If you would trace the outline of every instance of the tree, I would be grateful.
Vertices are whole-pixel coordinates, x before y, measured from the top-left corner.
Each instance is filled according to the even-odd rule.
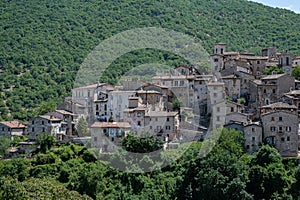
[[[173,105],[173,110],[180,110],[180,106],[181,108],[183,104],[180,99],[176,98],[177,99],[174,99],[172,103]]]
[[[35,110],[34,112],[34,116],[37,116],[42,115],[46,113],[56,109],[56,103],[52,100],[46,102],[45,101],[40,104]]]
[[[152,152],[157,150],[162,149],[164,141],[160,139],[150,134],[152,133],[146,133],[141,137],[135,136],[134,133],[129,133],[122,141],[122,146],[126,151],[138,153],[147,153]]]
[[[264,69],[262,73],[265,75],[272,75],[275,71],[276,74],[280,74],[284,73],[284,69],[280,68],[276,66],[275,66],[268,68]]]
[[[86,119],[82,116],[79,120],[77,125],[77,129],[75,130],[77,130],[77,134],[80,135],[87,135],[88,133],[88,125]]]
[[[291,74],[295,79],[300,80],[300,66],[295,66],[297,67],[294,67]]]
[[[1,156],[5,155],[8,151],[8,149],[10,146],[10,138],[8,136],[4,135],[2,136],[0,136],[0,154]]]
[[[281,198],[287,195],[286,192],[289,188],[292,182],[293,178],[289,174],[282,162],[282,158],[276,149],[268,145],[263,145],[259,150],[254,156],[251,161],[250,164],[251,167],[249,171],[249,181],[247,184],[247,191],[253,194],[255,199],[274,199],[275,196]]]
[[[37,143],[40,147],[40,151],[43,153],[47,153],[45,152],[50,149],[54,144],[55,143],[55,139],[54,136],[44,133],[40,133],[42,134],[37,134]]]

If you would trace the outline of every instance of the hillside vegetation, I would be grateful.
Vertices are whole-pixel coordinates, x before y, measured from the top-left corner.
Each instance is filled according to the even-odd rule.
[[[125,30],[144,27],[159,27],[166,28],[187,34],[198,39],[210,54],[214,42],[227,42],[229,51],[234,50],[242,51],[246,50],[258,54],[261,48],[275,44],[282,50],[288,47],[293,54],[300,54],[300,15],[287,10],[272,8],[244,0],[142,0],[138,1],[130,0],[116,0],[112,1],[102,0],[69,0],[38,1],[30,0],[26,1],[10,0],[11,1],[0,1],[0,120],[6,120],[17,119],[25,121],[34,116],[34,109],[43,102],[53,100],[57,103],[61,102],[65,96],[69,94],[72,88],[76,73],[84,59],[90,51],[102,41]],[[159,63],[174,66],[185,64],[185,61],[174,55],[151,49],[147,49],[126,54],[112,64],[110,70],[105,71],[106,80],[114,84],[118,77],[128,70],[143,63]]]
[[[182,144],[178,149],[172,149],[161,152],[154,157],[144,153],[140,160],[132,154],[121,150],[109,156],[101,155],[97,161],[94,156],[99,150],[88,150],[84,147],[72,144],[53,147],[37,154],[31,159],[20,159],[0,160],[0,199],[110,199],[128,199],[132,200],[149,199],[169,200],[167,199],[190,200],[245,199],[299,199],[300,195],[299,189],[300,185],[300,168],[296,159],[288,158],[282,159],[277,150],[269,146],[263,145],[257,153],[250,155],[243,153],[242,135],[239,131],[222,129],[220,138],[211,151],[206,157],[200,157],[199,153],[205,149],[205,142],[195,142]],[[123,148],[135,152],[139,152],[142,139],[129,138]],[[121,166],[127,166],[124,173],[108,166],[114,166],[113,162]],[[143,173],[148,166],[158,170]],[[165,163],[170,163],[164,168],[159,168]],[[210,146],[213,141],[206,141]],[[129,145],[128,140],[132,140]]]

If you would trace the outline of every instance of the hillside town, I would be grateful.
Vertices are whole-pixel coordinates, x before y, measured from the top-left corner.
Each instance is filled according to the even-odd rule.
[[[169,72],[159,73],[153,76],[150,84],[135,78],[129,78],[123,81],[122,85],[113,86],[107,83],[98,83],[72,89],[72,97],[65,98],[65,102],[55,110],[36,117],[30,120],[28,124],[23,124],[17,121],[0,122],[0,135],[7,135],[12,139],[26,134],[30,139],[19,143],[19,149],[11,148],[10,153],[26,152],[30,153],[32,146],[35,142],[38,134],[45,133],[53,135],[59,142],[87,140],[92,148],[98,148],[101,153],[115,152],[120,146],[120,142],[130,131],[139,136],[149,133],[164,140],[166,148],[176,148],[182,143],[197,140],[203,140],[211,134],[216,129],[221,127],[242,131],[245,141],[245,149],[247,153],[255,153],[263,143],[267,143],[275,147],[283,157],[298,157],[299,148],[300,81],[295,80],[291,73],[294,67],[300,64],[300,57],[295,57],[288,52],[278,53],[276,47],[263,48],[260,56],[247,52],[227,52],[225,43],[217,43],[214,48],[214,52],[210,56],[212,73],[200,74],[196,68],[191,66],[180,66]],[[89,132],[83,135],[76,131],[80,119],[85,119]],[[282,69],[284,73],[278,73],[274,71],[267,75],[263,73],[265,69],[269,69],[275,66]]]

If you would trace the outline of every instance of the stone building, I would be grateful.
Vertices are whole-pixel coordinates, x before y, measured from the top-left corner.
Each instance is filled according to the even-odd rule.
[[[263,127],[263,139],[273,146],[279,151],[282,156],[298,156],[298,126],[299,122],[298,121],[297,108],[296,106],[278,102],[273,104],[268,105],[261,108],[261,116]]]
[[[66,135],[66,127],[63,127],[62,124],[62,120],[53,116],[47,115],[41,115],[30,120],[27,128],[27,132],[29,135],[29,139],[34,140],[36,140],[37,134],[43,134],[41,133],[53,135],[56,139],[58,141],[63,141]]]
[[[231,122],[223,126],[227,129],[232,129],[240,131],[242,133],[245,140],[244,147],[247,153],[251,153],[249,154],[256,152],[262,144],[262,129],[261,124],[257,122],[255,124],[254,122],[246,123],[235,121],[236,122]]]
[[[264,77],[260,80],[255,80],[250,82],[250,105],[256,110],[260,107],[277,102],[284,94],[294,89],[295,85],[295,78],[287,74],[276,74],[274,75],[269,75]]]
[[[75,127],[76,123],[74,121],[74,114],[71,112],[64,110],[55,110],[53,111],[46,114],[46,115],[50,116],[54,116],[54,117],[62,120],[61,124],[61,128],[62,130],[66,130],[66,136],[72,136],[75,132]]]
[[[177,137],[177,131],[179,127],[179,119],[178,112],[166,112],[162,111],[158,112],[154,111],[155,112],[151,111],[145,114],[144,121],[144,131],[148,132],[153,133],[157,136],[160,136],[167,137],[171,140],[175,137]]]
[[[284,102],[289,104],[292,105],[296,106],[297,108],[298,116],[300,113],[300,90],[293,90],[289,92],[284,94],[282,98],[281,98]]]
[[[120,148],[121,144],[121,140],[127,135],[131,128],[130,124],[127,122],[94,122],[90,128],[91,136],[91,147],[94,148],[99,148],[101,152],[113,152]]]
[[[300,66],[300,56],[296,56],[298,57],[294,57],[292,61],[292,65],[295,67],[296,66]]]
[[[26,127],[25,125],[17,121],[2,121],[4,122],[0,122],[0,136],[5,135],[13,139],[13,136],[20,136],[24,135]]]

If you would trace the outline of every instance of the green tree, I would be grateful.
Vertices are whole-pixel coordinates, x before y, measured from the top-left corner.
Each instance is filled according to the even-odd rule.
[[[10,146],[10,142],[11,142],[9,137],[5,135],[1,136],[0,137],[0,155],[2,156],[6,154],[7,152],[8,154],[8,149]]]
[[[164,141],[159,138],[155,137],[149,133],[145,133],[140,137],[137,136],[133,133],[129,133],[122,141],[122,146],[126,151],[138,153],[145,153],[152,152],[157,150],[162,149]]]
[[[276,67],[278,66],[272,66],[274,67],[266,68],[264,69],[262,73],[265,75],[270,75],[274,73],[275,71],[276,73],[277,74],[283,74],[284,73],[284,69],[282,68]]]
[[[293,68],[291,75],[294,77],[296,78],[294,79],[300,80],[300,66],[297,66]]]
[[[251,167],[249,171],[249,181],[247,184],[247,191],[253,194],[255,199],[272,199],[276,197],[278,198],[282,198],[287,195],[287,191],[292,183],[293,178],[289,174],[282,162],[282,158],[276,149],[267,145],[263,145],[259,150],[254,156],[251,161],[250,165]]]
[[[48,112],[55,110],[57,105],[56,104],[53,100],[49,100],[51,101],[43,102],[36,108],[34,112],[34,116],[37,116],[45,114]]]
[[[51,135],[44,133],[40,133],[42,134],[37,134],[37,144],[38,144],[40,148],[40,152],[42,153],[46,153],[48,149],[49,150],[55,143],[55,137]]]
[[[87,135],[89,131],[88,130],[88,125],[86,120],[83,116],[79,119],[76,129],[78,135]]]

